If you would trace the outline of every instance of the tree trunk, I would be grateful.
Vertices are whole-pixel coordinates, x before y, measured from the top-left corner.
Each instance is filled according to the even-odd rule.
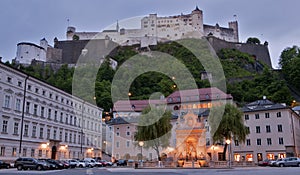
[[[228,144],[226,142],[223,150],[222,160],[225,161],[226,161],[226,153]]]

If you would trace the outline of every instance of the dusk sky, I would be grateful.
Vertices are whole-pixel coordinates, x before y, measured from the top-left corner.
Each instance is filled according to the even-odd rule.
[[[214,25],[217,23],[221,26],[228,27],[228,21],[233,21],[236,14],[239,25],[239,32],[240,42],[245,42],[248,37],[256,37],[260,39],[263,44],[264,40],[269,42],[269,49],[272,61],[273,68],[277,68],[280,54],[286,47],[291,47],[294,45],[300,46],[300,32],[299,13],[300,1],[296,0],[254,0],[250,1],[234,0],[109,0],[111,1],[103,0],[0,0],[0,21],[1,31],[0,36],[1,40],[0,45],[0,55],[4,61],[10,60],[16,56],[16,45],[20,42],[31,42],[39,45],[39,39],[46,38],[53,47],[53,40],[55,36],[60,40],[65,40],[66,29],[68,25],[76,27],[77,31],[100,31],[119,20],[140,16],[145,16],[151,13],[156,13],[160,16],[165,16],[178,15],[182,13],[186,14],[195,9],[196,5],[203,11],[204,17],[204,24]],[[129,27],[121,23],[119,27]]]

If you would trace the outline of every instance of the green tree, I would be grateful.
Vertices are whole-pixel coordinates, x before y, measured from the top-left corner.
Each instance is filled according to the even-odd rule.
[[[134,136],[135,141],[143,141],[144,143],[144,147],[147,149],[151,148],[155,150],[159,161],[161,160],[160,153],[159,149],[168,147],[170,145],[169,140],[171,136],[170,132],[172,128],[172,126],[170,122],[171,118],[171,112],[169,111],[165,111],[163,108],[159,107],[151,107],[149,106],[142,111],[142,115],[140,116],[138,124],[137,131]]]
[[[255,44],[260,44],[261,43],[259,39],[255,37],[249,37],[246,42],[246,43]]]
[[[245,142],[246,138],[246,137],[249,133],[249,132],[243,122],[242,118],[243,114],[238,108],[231,104],[226,104],[225,106],[213,107],[211,111],[209,119],[209,123],[211,127],[211,132],[212,138],[214,143],[220,142],[222,143],[226,140]],[[225,145],[223,151],[223,160],[227,159],[226,158],[226,152],[228,144],[225,141]]]

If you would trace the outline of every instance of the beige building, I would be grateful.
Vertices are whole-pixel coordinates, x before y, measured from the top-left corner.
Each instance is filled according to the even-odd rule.
[[[0,159],[13,161],[19,156],[24,157],[47,158],[62,159],[101,156],[102,138],[101,134],[102,130],[102,109],[92,104],[82,100],[44,82],[28,75],[16,69],[10,67],[0,62],[0,155]]]
[[[217,157],[217,152],[213,152],[211,149],[211,145],[212,141],[210,137],[210,133],[207,119],[210,107],[232,102],[232,96],[223,92],[217,88],[202,88],[204,89],[184,90],[175,92],[162,100],[143,100],[117,101],[114,105],[113,113],[114,117],[107,125],[108,131],[106,137],[107,147],[106,145],[107,152],[117,159],[130,159],[139,160],[139,154],[143,153],[143,160],[150,160],[157,159],[156,152],[152,149],[144,149],[136,142],[135,142],[133,137],[137,127],[139,117],[143,109],[150,105],[157,105],[166,104],[168,109],[172,110],[172,118],[171,120],[172,128],[169,148],[161,149],[161,155],[165,154],[174,160],[179,159],[191,160],[194,158],[198,158],[203,157],[211,159],[214,153]]]
[[[241,109],[244,113],[244,121],[245,125],[249,128],[250,132],[244,144],[237,141],[233,141],[231,145],[232,147],[232,152],[233,160],[237,163],[245,161],[252,161],[256,163],[265,159],[274,159],[286,157],[296,156],[300,157],[300,116],[296,113],[289,107],[283,104],[277,104],[272,102],[265,98],[248,104]]]

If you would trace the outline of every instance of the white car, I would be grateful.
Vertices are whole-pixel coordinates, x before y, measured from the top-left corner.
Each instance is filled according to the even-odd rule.
[[[82,161],[78,161],[78,163],[77,167],[82,168],[86,167],[87,163],[86,165],[86,162],[81,160]]]

